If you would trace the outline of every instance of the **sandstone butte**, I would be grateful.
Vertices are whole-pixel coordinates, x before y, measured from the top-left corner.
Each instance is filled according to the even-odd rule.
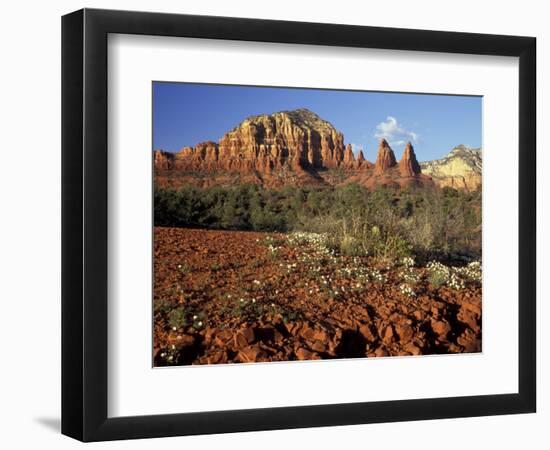
[[[449,185],[466,189],[470,189],[470,183],[452,183],[444,180],[444,169],[434,165],[428,175],[418,162],[411,142],[406,145],[401,160],[397,162],[394,152],[386,140],[382,139],[379,144],[376,162],[372,163],[366,160],[361,150],[356,157],[350,144],[344,145],[344,135],[335,129],[333,125],[306,108],[290,111],[282,111],[267,115],[251,116],[223,136],[218,143],[211,141],[201,142],[194,147],[185,147],[176,153],[154,150],[155,183],[162,187],[176,187],[187,184],[203,187],[215,185],[230,185],[238,183],[256,183],[270,188],[310,185],[331,185],[356,182],[370,188],[379,186],[398,187],[413,186],[432,187],[436,185]]]
[[[453,148],[448,155],[439,160],[424,162],[420,163],[422,173],[431,176],[435,183],[441,187],[449,186],[458,189],[473,191],[477,189],[481,186],[482,178],[482,153],[480,148],[474,149],[462,145]]]

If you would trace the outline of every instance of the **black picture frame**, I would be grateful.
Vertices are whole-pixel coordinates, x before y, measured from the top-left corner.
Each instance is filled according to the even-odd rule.
[[[536,96],[536,38],[529,37],[477,34],[234,18],[84,9],[62,17],[62,433],[83,441],[92,441],[342,425],[536,412]],[[519,57],[519,289],[519,392],[508,394],[306,406],[108,418],[107,413],[108,386],[107,375],[107,236],[107,37],[109,33],[185,37],[316,45],[508,56]]]

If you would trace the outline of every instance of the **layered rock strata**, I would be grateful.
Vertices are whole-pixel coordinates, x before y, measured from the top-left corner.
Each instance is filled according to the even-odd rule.
[[[432,177],[437,186],[442,187],[450,187],[461,190],[474,191],[480,188],[482,183],[482,153],[480,148],[470,148],[464,145],[459,145],[442,159],[424,162],[420,164],[422,172]]]
[[[267,115],[251,116],[222,136],[218,143],[211,141],[202,142],[193,147],[185,147],[175,154],[158,150],[154,151],[155,183],[161,186],[175,186],[190,184],[202,186],[223,185],[238,183],[255,183],[270,187],[279,187],[287,185],[332,185],[356,181],[372,189],[379,185],[401,187],[411,185],[433,185],[431,178],[423,176],[411,143],[406,145],[402,160],[397,162],[394,152],[386,140],[380,140],[376,162],[372,163],[366,160],[361,150],[355,155],[351,144],[344,145],[344,136],[331,124],[306,108],[290,111],[282,111]]]

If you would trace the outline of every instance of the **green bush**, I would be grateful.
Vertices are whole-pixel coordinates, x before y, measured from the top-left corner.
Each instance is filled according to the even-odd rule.
[[[439,272],[430,272],[428,276],[428,281],[431,285],[439,287],[444,285],[446,284],[448,280],[448,276],[446,274]]]
[[[456,255],[479,258],[481,254],[481,191],[469,193],[451,189],[435,190],[409,189],[400,191],[382,188],[372,192],[354,183],[344,186],[323,188],[303,187],[286,187],[280,190],[267,190],[255,185],[242,185],[201,189],[189,186],[178,189],[156,189],[154,195],[154,223],[158,226],[194,227],[220,229],[288,232],[293,231],[308,231],[327,234],[329,246],[342,253],[350,256],[367,255],[386,260],[394,260],[413,254],[425,260]]]
[[[170,327],[173,328],[179,329],[184,327],[188,324],[187,319],[187,311],[182,307],[178,307],[168,312],[168,322]]]
[[[367,253],[363,246],[361,242],[358,238],[351,236],[344,236],[339,243],[339,248],[341,253],[348,256],[362,256],[367,254]]]

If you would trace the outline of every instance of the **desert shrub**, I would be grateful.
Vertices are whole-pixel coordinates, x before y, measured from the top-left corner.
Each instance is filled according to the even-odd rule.
[[[205,313],[193,307],[180,305],[175,305],[167,314],[168,326],[175,331],[190,326],[198,330],[203,328],[205,324]]]
[[[434,286],[438,287],[442,286],[446,284],[448,280],[448,276],[447,275],[440,272],[430,272],[427,278],[429,283]]]
[[[173,308],[173,303],[170,301],[162,299],[159,299],[154,301],[154,310],[155,314],[168,314]]]
[[[274,313],[276,308],[275,308],[274,304],[268,304],[256,301],[255,297],[251,299],[241,297],[234,302],[226,304],[223,309],[223,313],[229,317],[238,318],[244,321],[254,322],[267,314]]]
[[[382,260],[391,260],[393,261],[401,259],[411,254],[411,246],[404,236],[403,237],[399,231],[391,229],[381,230],[378,226],[374,226],[371,228],[370,241],[371,254],[375,257]]]
[[[250,224],[252,229],[258,231],[284,231],[286,228],[286,221],[284,216],[268,206],[263,207],[259,206],[257,208],[251,211],[250,218]]]
[[[179,329],[184,327],[188,324],[187,317],[187,311],[182,307],[178,307],[171,310],[168,314],[168,322],[170,327],[174,329]]]
[[[399,191],[383,188],[372,191],[354,183],[344,186],[323,188],[301,187],[286,187],[280,190],[267,190],[255,185],[242,185],[201,189],[193,187],[185,187],[178,189],[156,189],[154,195],[154,225],[165,226],[202,227],[220,229],[288,232],[293,231],[306,231],[326,235],[328,246],[336,251],[352,256],[366,255],[383,260],[397,260],[412,254],[423,260],[451,258],[457,256],[478,260],[481,256],[481,191],[469,193],[450,189],[436,190],[408,189]]]
[[[344,236],[339,243],[339,248],[341,253],[348,256],[360,256],[365,254],[364,248],[361,242],[358,238],[351,236]]]

